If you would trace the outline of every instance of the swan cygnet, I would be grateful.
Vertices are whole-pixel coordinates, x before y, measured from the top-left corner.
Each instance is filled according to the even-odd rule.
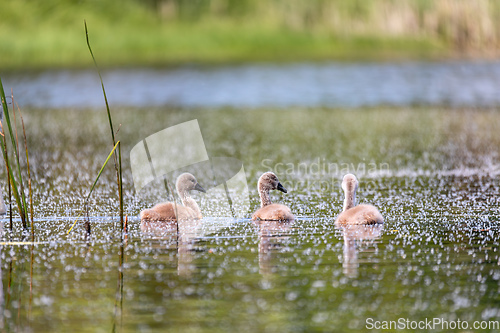
[[[145,209],[140,213],[141,223],[141,231],[149,230],[152,226],[149,222],[169,222],[174,223],[180,220],[186,220],[201,219],[202,215],[198,205],[194,199],[190,196],[189,191],[193,190],[197,190],[201,192],[206,192],[193,175],[189,173],[183,173],[177,178],[176,189],[180,197],[181,197],[182,205],[171,202],[160,203],[149,209]],[[155,225],[156,227],[160,227],[162,225]]]
[[[256,211],[252,216],[252,220],[273,221],[292,221],[295,217],[287,206],[280,204],[274,204],[271,202],[269,194],[270,190],[278,190],[287,194],[287,190],[282,185],[275,174],[271,172],[266,172],[259,178],[258,185],[258,190],[261,201],[261,208]]]
[[[335,222],[336,225],[352,225],[350,224],[365,225],[382,224],[384,220],[377,208],[371,205],[363,204],[356,206],[356,192],[359,182],[353,174],[348,174],[343,177],[342,188],[345,194],[343,211],[337,218]]]

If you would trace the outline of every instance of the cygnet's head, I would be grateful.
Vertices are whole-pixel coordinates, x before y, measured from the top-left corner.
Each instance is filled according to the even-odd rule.
[[[178,177],[176,185],[177,191],[180,193],[184,193],[192,190],[196,190],[201,192],[206,193],[202,186],[198,183],[196,179],[192,174],[188,173],[183,173]]]
[[[267,190],[268,191],[273,190],[277,190],[276,189],[282,192],[287,193],[287,191],[279,181],[277,176],[272,172],[265,172],[260,178],[258,184],[259,182],[259,189]]]
[[[346,174],[343,179],[342,184],[342,188],[345,193],[352,193],[356,191],[358,187],[358,181],[354,175],[352,174]]]

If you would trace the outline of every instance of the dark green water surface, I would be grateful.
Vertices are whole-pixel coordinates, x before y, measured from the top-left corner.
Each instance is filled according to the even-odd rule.
[[[346,332],[368,331],[389,321],[402,322],[448,321],[448,326],[436,325],[435,331],[465,332],[498,331],[493,325],[500,320],[499,179],[500,115],[497,110],[468,110],[415,108],[337,109],[294,109],[286,110],[264,109],[126,109],[113,111],[124,158],[125,207],[130,230],[126,237],[120,233],[114,170],[108,167],[92,197],[89,211],[93,234],[86,242],[82,222],[78,222],[71,234],[66,234],[81,210],[86,194],[112,146],[104,110],[24,110],[31,154],[35,207],[35,242],[21,235],[19,220],[14,216],[14,232],[8,231],[9,219],[4,217],[1,255],[3,331],[52,332]],[[128,152],[138,141],[162,129],[197,118],[209,156],[226,156],[240,159],[245,170],[250,190],[250,209],[243,219],[226,218],[208,209],[216,203],[195,195],[211,213],[178,239],[174,230],[157,236],[140,233],[138,212],[163,200],[154,193],[134,193]],[[339,230],[333,224],[342,208],[343,195],[339,184],[343,175],[349,171],[359,178],[358,201],[376,205],[386,220],[383,228],[364,227]],[[288,205],[298,218],[291,224],[254,223],[249,218],[259,204],[256,186],[259,175],[273,170],[290,193],[272,193],[272,200]],[[490,327],[482,330],[472,328],[477,320]],[[398,332],[412,332],[420,330],[400,325]],[[451,329],[459,319],[462,327]]]

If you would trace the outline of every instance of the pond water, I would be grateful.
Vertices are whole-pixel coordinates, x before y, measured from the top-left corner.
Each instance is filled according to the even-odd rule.
[[[483,332],[497,332],[500,314],[499,189],[500,116],[497,109],[409,107],[342,108],[198,108],[152,107],[144,108],[112,107],[124,158],[125,211],[128,216],[129,234],[120,231],[114,169],[108,166],[90,200],[89,212],[93,235],[86,241],[82,220],[68,236],[67,232],[83,209],[84,199],[112,145],[105,110],[24,108],[33,181],[35,217],[34,240],[22,234],[19,219],[14,215],[14,231],[9,231],[9,219],[4,217],[0,265],[3,285],[0,305],[4,311],[0,324],[4,331],[47,332],[165,332],[356,332],[382,326],[384,321],[396,321],[401,332],[414,332],[419,322],[441,320],[435,331],[466,332],[479,330],[472,325],[489,325]],[[135,193],[129,155],[136,143],[158,131],[193,119],[197,119],[209,157],[231,157],[240,160],[248,181],[250,208],[242,218],[231,218],[218,211],[219,199],[202,194],[195,195],[205,214],[203,221],[180,232],[171,231],[157,236],[140,232],[138,213],[164,199],[165,194],[147,190]],[[383,228],[336,229],[333,223],[342,206],[341,177],[350,171],[359,177],[358,202],[375,204],[386,219]],[[259,206],[256,184],[261,173],[274,170],[289,193],[271,193],[273,201],[287,204],[298,218],[291,224],[253,223],[249,216]],[[201,185],[211,187],[210,180],[198,174]],[[4,169],[0,171],[1,180],[6,178]]]
[[[172,69],[117,69],[102,72],[109,101],[113,105],[140,107],[153,106],[218,107],[224,106],[243,107],[288,107],[292,106],[329,107],[350,107],[388,105],[404,106],[409,105],[492,106],[500,106],[500,62],[457,61],[452,62],[358,63],[306,63],[282,65],[262,64],[214,67],[188,67]],[[43,108],[77,108],[100,107],[104,104],[99,80],[94,70],[52,70],[36,73],[6,74],[2,77],[5,87],[13,88],[15,96],[23,96],[18,101],[23,106],[31,106]]]

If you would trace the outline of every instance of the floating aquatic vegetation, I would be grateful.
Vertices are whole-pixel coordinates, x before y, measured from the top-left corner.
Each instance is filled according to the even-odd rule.
[[[66,234],[69,224],[73,223],[95,179],[93,175],[109,155],[108,140],[103,139],[109,130],[99,112],[67,110],[27,110],[23,112],[29,132],[30,156],[36,217],[35,243],[26,243],[20,234],[2,238],[0,257],[4,290],[4,327],[8,330],[94,331],[112,329],[127,331],[167,330],[172,331],[326,331],[339,327],[349,332],[365,329],[366,318],[396,320],[400,317],[421,320],[438,316],[447,320],[497,320],[500,313],[498,294],[500,276],[499,259],[499,178],[482,159],[462,161],[471,167],[464,172],[459,158],[449,160],[441,143],[448,142],[453,154],[468,155],[476,146],[461,146],[463,124],[450,129],[443,125],[456,111],[415,110],[426,121],[420,125],[417,118],[405,111],[394,121],[395,110],[331,110],[308,110],[307,117],[286,111],[250,110],[240,118],[241,110],[135,110],[119,109],[117,114],[128,123],[145,125],[140,128],[122,127],[120,141],[124,152],[128,152],[145,133],[143,127],[158,130],[169,124],[196,118],[210,129],[204,135],[209,153],[217,156],[240,151],[250,185],[251,205],[247,218],[237,219],[208,216],[196,236],[183,245],[174,233],[157,236],[140,233],[138,213],[159,199],[153,194],[142,197],[134,194],[129,162],[123,164],[124,210],[128,216],[128,238],[123,241],[116,231],[120,226],[117,210],[115,171],[111,168],[104,168],[89,200],[93,237],[88,242],[82,232]],[[339,150],[334,157],[324,157],[332,163],[337,159],[356,166],[364,160],[355,153],[361,149],[367,158],[389,163],[390,171],[360,174],[359,202],[376,203],[386,222],[379,238],[355,239],[346,250],[344,236],[333,224],[342,207],[341,178],[308,173],[307,178],[328,180],[330,189],[300,183],[303,173],[281,173],[279,178],[297,185],[285,196],[273,192],[273,201],[286,203],[299,218],[287,228],[262,227],[250,221],[250,213],[259,205],[255,182],[263,171],[262,159],[272,156],[277,162],[314,163],[329,144]],[[369,118],[382,117],[365,137],[349,137],[347,150],[335,133],[348,133],[356,123],[350,122],[338,125],[326,116],[342,120],[360,117],[360,112]],[[499,117],[488,111],[477,114],[474,110],[474,123],[492,123],[482,128],[489,133],[477,138],[486,142],[477,154],[496,160],[496,148],[487,142],[493,139]],[[317,133],[299,131],[302,126],[317,126]],[[433,132],[435,137],[420,141],[413,138]],[[264,115],[280,126],[260,122]],[[396,134],[410,140],[389,141]],[[206,202],[207,207],[214,207],[217,202]]]

